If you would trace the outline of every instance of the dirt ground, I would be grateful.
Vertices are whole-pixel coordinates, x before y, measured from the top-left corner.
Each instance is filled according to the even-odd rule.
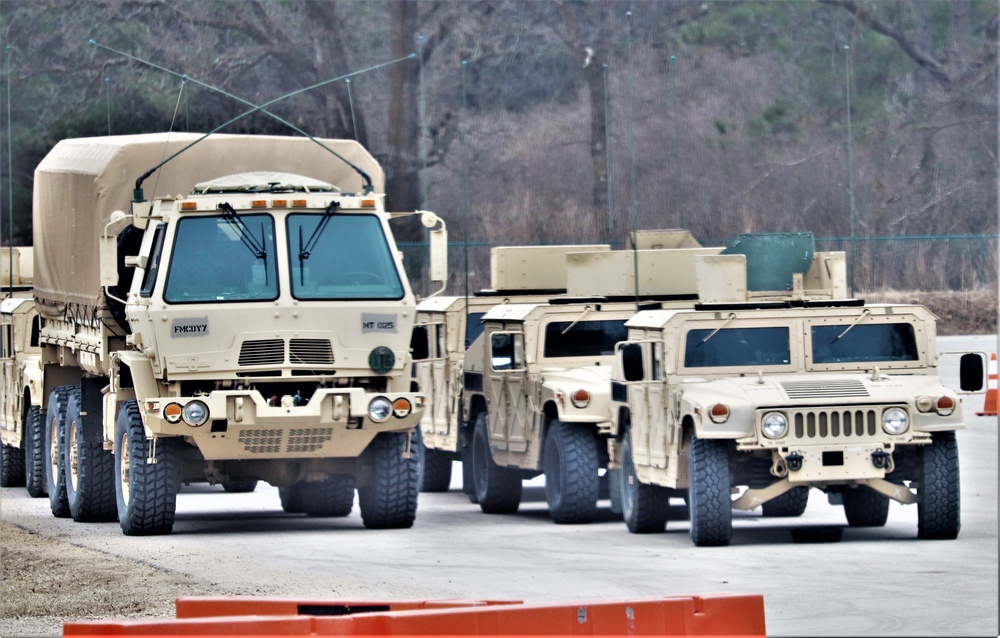
[[[938,317],[937,330],[938,335],[990,335],[997,334],[998,326],[998,289],[983,289],[972,291],[939,291],[935,292],[913,291],[891,291],[861,292],[855,295],[869,303],[910,303],[924,305]]]

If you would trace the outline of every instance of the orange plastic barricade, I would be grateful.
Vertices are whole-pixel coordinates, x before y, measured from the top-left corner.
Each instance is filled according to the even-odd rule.
[[[472,600],[411,600],[383,601],[359,600],[246,597],[184,597],[176,599],[176,617],[180,619],[219,616],[261,616],[284,615],[336,616],[389,611],[407,611],[421,609],[437,609],[459,607],[472,607],[503,604],[521,604],[519,600],[494,601]]]
[[[63,636],[193,636],[562,636],[766,636],[763,597],[759,595],[718,595],[714,596],[670,597],[637,601],[523,605],[514,602],[456,601],[410,601],[383,603],[277,599],[216,599],[202,607],[191,598],[178,600],[178,616],[215,610],[234,615],[185,617],[169,620],[149,620],[65,623]],[[323,611],[323,615],[303,614],[298,610]],[[273,615],[282,606],[291,613]],[[389,607],[389,610],[367,611],[372,607]]]
[[[980,416],[989,416],[1000,415],[1000,374],[998,374],[997,353],[991,353],[991,357],[989,362],[987,391],[985,397],[983,410],[975,413]]]

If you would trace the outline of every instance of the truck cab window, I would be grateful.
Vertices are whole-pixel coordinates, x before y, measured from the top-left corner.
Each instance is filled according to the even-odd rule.
[[[160,260],[162,253],[165,224],[159,224],[154,231],[151,249],[146,269],[144,273],[140,291],[140,297],[150,297],[153,291],[159,270]]]

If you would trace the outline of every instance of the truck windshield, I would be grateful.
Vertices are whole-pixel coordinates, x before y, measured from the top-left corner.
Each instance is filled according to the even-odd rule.
[[[790,361],[789,329],[785,327],[751,328],[700,329],[690,330],[687,334],[684,361],[684,366],[689,368],[712,367],[752,367],[788,365]]]
[[[627,329],[624,324],[626,319],[570,322],[552,322],[546,325],[543,356],[547,358],[600,356],[613,354],[615,344],[627,339]]]
[[[404,296],[404,289],[380,220],[375,215],[336,214],[330,218],[308,254],[301,253],[323,218],[322,214],[295,213],[288,216],[287,223],[289,246],[292,294],[297,299],[320,300],[367,299],[375,300],[400,299]]]
[[[274,220],[270,215],[260,214],[242,215],[242,231],[222,216],[188,217],[178,221],[171,253],[163,297],[168,303],[188,303],[228,301],[269,301],[278,298],[278,288],[275,253]],[[263,251],[253,250],[246,242],[246,234],[251,234],[256,245],[263,247]]]
[[[914,361],[918,359],[918,350],[912,325],[908,323],[868,324],[855,325],[849,329],[852,323],[846,322],[841,325],[811,326],[811,333],[813,362],[819,364],[837,363]]]

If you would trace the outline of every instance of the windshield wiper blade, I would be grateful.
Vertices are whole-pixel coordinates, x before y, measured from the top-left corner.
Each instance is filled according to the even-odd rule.
[[[228,202],[224,202],[219,204],[218,208],[223,211],[223,219],[234,228],[238,236],[256,258],[266,260],[267,255],[264,242],[262,225],[262,237],[259,243],[242,219]]]
[[[324,213],[322,218],[303,247],[301,240],[301,226],[300,229],[300,245],[299,258],[301,262],[309,258],[325,228],[336,210],[339,206],[339,202],[335,201],[331,201]]]
[[[871,314],[870,309],[864,309],[859,317],[832,341],[836,342],[843,337],[863,320]]]
[[[719,326],[703,339],[700,343],[703,344],[705,343],[713,337],[722,329],[736,318],[736,313],[729,313],[728,317],[724,323]]]

